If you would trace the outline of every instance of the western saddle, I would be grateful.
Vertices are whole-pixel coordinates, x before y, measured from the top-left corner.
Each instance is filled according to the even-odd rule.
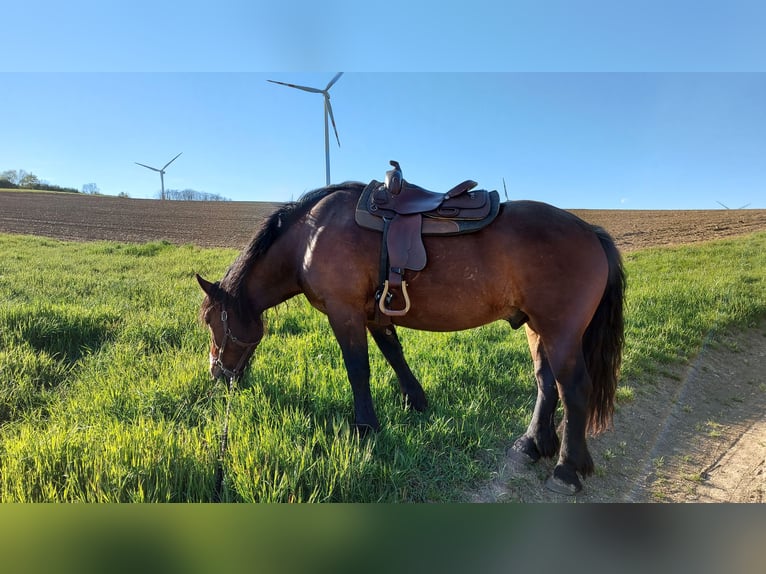
[[[500,202],[498,191],[474,190],[478,183],[467,180],[455,186],[445,193],[433,192],[404,180],[399,162],[391,160],[390,164],[394,169],[387,171],[384,183],[373,180],[364,189],[356,206],[355,221],[362,227],[382,232],[380,281],[381,285],[376,295],[379,311],[388,316],[404,316],[411,308],[406,282],[403,278],[405,270],[420,271],[426,267],[427,257],[422,235],[457,235],[475,232],[489,225],[498,214]],[[394,310],[390,305],[395,291],[400,289],[404,300],[404,307]]]

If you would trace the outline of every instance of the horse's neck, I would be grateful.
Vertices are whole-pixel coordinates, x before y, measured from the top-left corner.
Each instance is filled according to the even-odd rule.
[[[301,292],[298,282],[298,276],[295,264],[296,256],[291,247],[293,242],[279,240],[254,264],[246,280],[246,295],[258,312],[262,312],[283,302]]]

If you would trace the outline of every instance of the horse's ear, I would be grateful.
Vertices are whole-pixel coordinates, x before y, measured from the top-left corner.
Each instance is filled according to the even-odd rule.
[[[216,286],[203,278],[199,274],[195,274],[197,280],[199,284],[202,289],[209,297],[213,298],[217,290]]]

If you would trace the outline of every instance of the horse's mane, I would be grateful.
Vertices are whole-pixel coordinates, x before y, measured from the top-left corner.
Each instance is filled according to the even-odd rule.
[[[221,291],[230,305],[236,305],[242,316],[248,317],[248,307],[241,296],[247,277],[253,266],[269,249],[290,227],[294,223],[300,219],[321,200],[339,190],[354,190],[358,188],[360,192],[364,188],[364,184],[353,182],[346,182],[316,189],[305,193],[298,200],[285,203],[267,217],[255,233],[247,247],[242,251],[229,268],[220,282]]]

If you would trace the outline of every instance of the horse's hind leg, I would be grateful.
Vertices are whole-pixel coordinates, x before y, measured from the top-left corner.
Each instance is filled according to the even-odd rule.
[[[556,432],[554,419],[559,396],[554,375],[539,336],[527,324],[526,331],[529,346],[534,363],[538,389],[537,398],[532,418],[526,433],[516,440],[510,452],[515,459],[527,462],[535,462],[541,457],[552,457],[559,451],[559,440]]]
[[[406,362],[401,345],[393,325],[388,326],[368,325],[368,330],[387,361],[394,370],[398,378],[401,391],[409,405],[416,410],[422,412],[427,408],[427,400],[423,389]]]
[[[564,406],[564,418],[562,422],[563,429],[559,459],[551,477],[546,484],[549,489],[566,494],[575,494],[581,490],[582,485],[578,477],[578,473],[584,477],[593,473],[594,465],[587,447],[585,436],[587,423],[588,406],[592,385],[591,379],[587,371],[583,354],[578,344],[569,354],[551,358],[551,365],[557,380],[559,392]]]

